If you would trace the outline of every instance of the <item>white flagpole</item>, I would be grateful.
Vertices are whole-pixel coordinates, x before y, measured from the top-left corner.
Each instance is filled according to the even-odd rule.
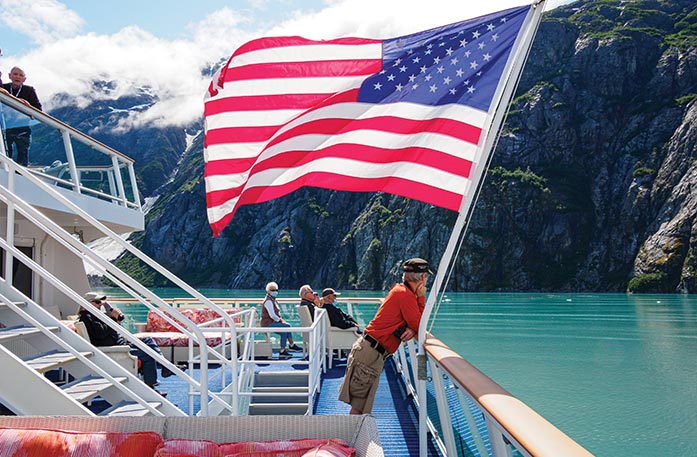
[[[417,392],[419,404],[419,435],[420,455],[427,455],[427,418],[426,360],[424,346],[428,322],[446,275],[451,265],[457,244],[465,227],[483,176],[488,164],[509,104],[515,90],[541,19],[543,0],[538,0],[532,5],[509,59],[500,81],[489,112],[490,124],[483,138],[483,142],[474,172],[474,178],[468,182],[460,209],[449,240],[436,272],[433,285],[428,295],[418,332],[418,369]]]

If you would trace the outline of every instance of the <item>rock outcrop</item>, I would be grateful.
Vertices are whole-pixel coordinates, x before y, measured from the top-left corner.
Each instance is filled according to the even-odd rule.
[[[449,289],[463,291],[625,291],[693,291],[697,289],[696,171],[694,158],[697,148],[697,17],[693,0],[602,1],[579,1],[548,13],[541,25],[450,279]],[[344,193],[306,188],[274,201],[242,208],[219,238],[212,238],[206,219],[201,136],[184,154],[170,156],[168,147],[183,152],[183,134],[158,133],[164,153],[157,166],[169,171],[179,164],[170,181],[145,176],[153,165],[148,159],[139,171],[148,196],[157,193],[160,197],[148,215],[146,230],[134,239],[146,252],[197,287],[261,288],[271,279],[292,290],[307,282],[319,287],[383,289],[398,280],[401,260],[417,255],[435,261],[441,257],[456,215],[452,212],[390,195]],[[142,271],[134,260],[124,257],[118,262],[155,285],[166,285],[160,277]]]

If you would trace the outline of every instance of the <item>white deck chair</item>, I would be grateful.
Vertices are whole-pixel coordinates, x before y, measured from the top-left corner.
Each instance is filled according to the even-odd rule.
[[[124,345],[116,345],[112,346],[100,346],[99,349],[115,361],[133,374],[137,376],[138,370],[138,360],[136,356],[130,354],[131,347]],[[80,321],[76,321],[74,324],[76,332],[83,338],[88,341],[90,340],[85,324]]]
[[[313,323],[310,314],[308,307],[303,305],[296,305],[296,309],[298,314],[301,327],[311,327]],[[309,355],[310,339],[310,333],[302,333],[303,349],[303,356]]]
[[[351,349],[354,342],[359,338],[358,327],[353,327],[345,329],[330,326],[330,322],[326,311],[323,316],[326,321],[327,335],[327,341],[326,343],[329,360],[329,368],[332,368],[334,352],[336,349],[339,359],[341,355],[338,351]]]

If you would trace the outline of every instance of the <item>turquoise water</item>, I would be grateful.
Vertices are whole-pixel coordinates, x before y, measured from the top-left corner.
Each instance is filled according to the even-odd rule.
[[[660,456],[697,456],[697,297],[677,295],[573,294],[508,294],[448,293],[435,319],[433,333],[478,368],[597,456],[655,457]],[[202,290],[211,297],[240,296],[263,296],[262,291]],[[375,307],[356,312],[360,320],[370,319]],[[352,296],[375,296],[377,293],[348,293]],[[297,292],[281,292],[282,297],[297,297]],[[163,296],[175,296],[175,292],[162,290]],[[143,312],[134,307],[131,319]],[[287,317],[293,317],[290,309],[284,311]]]

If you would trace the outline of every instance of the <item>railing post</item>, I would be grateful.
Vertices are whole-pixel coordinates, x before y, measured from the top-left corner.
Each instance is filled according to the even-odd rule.
[[[452,425],[451,417],[447,399],[447,394],[443,380],[443,373],[438,365],[433,360],[429,358],[429,363],[431,370],[431,374],[433,385],[434,393],[441,425],[441,432],[448,456],[456,456],[457,452]]]
[[[127,165],[130,179],[131,183],[131,187],[133,190],[133,194],[134,202],[139,210],[141,210],[141,206],[139,194],[137,184],[137,182],[134,170],[133,163],[129,162]]]
[[[7,221],[6,232],[8,245],[14,246],[14,227],[15,215],[14,204],[12,200],[8,198],[7,203]],[[13,268],[14,258],[11,252],[8,249],[5,253],[5,282],[11,287],[13,284]],[[8,188],[11,193],[14,193],[14,179],[15,177],[14,166],[8,166]],[[6,161],[6,167],[9,162],[10,161]]]
[[[67,159],[73,184],[73,191],[79,194],[81,193],[80,188],[81,184],[80,179],[75,161],[69,130],[65,129],[61,129],[61,134],[63,141]]]
[[[122,202],[123,206],[127,207],[128,206],[124,188],[123,181],[120,171],[118,159],[115,155],[110,156],[112,160],[112,164],[115,174],[118,191],[118,194]]]
[[[112,170],[107,170],[106,173],[109,186],[109,195],[113,196],[118,194],[117,193],[115,178],[115,175]]]
[[[485,423],[488,431],[492,454],[493,457],[511,457],[512,455],[511,447],[507,444],[502,433],[494,426],[490,418],[486,417]]]

